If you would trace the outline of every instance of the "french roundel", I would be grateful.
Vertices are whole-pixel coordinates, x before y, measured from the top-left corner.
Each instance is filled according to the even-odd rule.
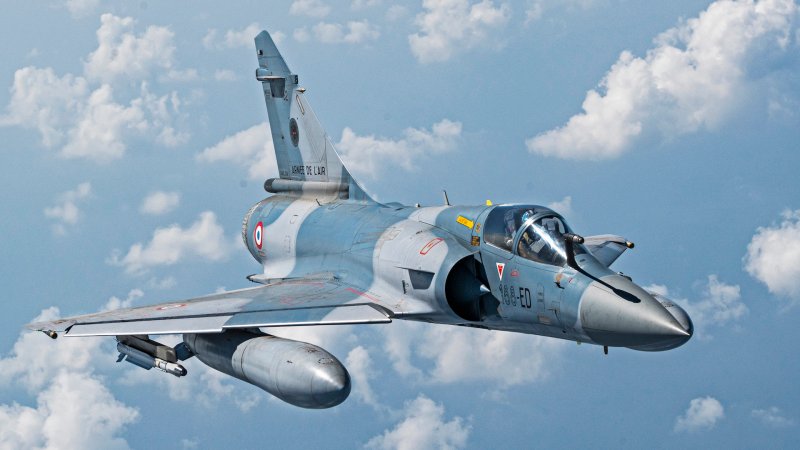
[[[254,241],[258,249],[262,248],[263,222],[258,222],[254,230],[253,237],[254,235]]]

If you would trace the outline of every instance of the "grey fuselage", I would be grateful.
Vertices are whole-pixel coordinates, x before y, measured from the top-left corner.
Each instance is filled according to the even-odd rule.
[[[641,350],[665,350],[684,344],[692,334],[692,325],[685,312],[669,301],[660,301],[625,277],[610,270],[587,252],[577,255],[580,271],[566,265],[542,264],[487,243],[483,235],[485,219],[496,206],[454,206],[422,207],[394,206],[334,199],[326,203],[313,198],[276,195],[257,203],[245,216],[242,233],[249,251],[263,266],[263,279],[302,278],[324,273],[359,286],[370,286],[363,292],[354,292],[354,302],[369,301],[384,308],[392,318],[467,326],[540,335],[607,346],[623,346]],[[561,216],[546,208],[531,205],[541,215]],[[522,238],[518,235],[514,239],[515,245]]]

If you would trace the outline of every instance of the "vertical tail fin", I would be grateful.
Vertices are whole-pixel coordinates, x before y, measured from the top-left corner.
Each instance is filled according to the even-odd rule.
[[[361,201],[373,201],[353,178],[343,164],[332,143],[304,96],[305,89],[298,87],[298,76],[290,71],[271,37],[266,31],[262,31],[255,39],[259,67],[256,71],[256,79],[262,83],[272,136],[281,180],[268,180],[265,186],[269,189],[302,192],[315,191],[338,192],[340,197]]]

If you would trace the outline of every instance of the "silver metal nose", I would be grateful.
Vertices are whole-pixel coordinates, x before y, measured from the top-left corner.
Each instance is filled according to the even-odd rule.
[[[311,384],[312,397],[316,403],[315,408],[328,408],[342,403],[349,395],[351,391],[351,380],[349,374],[343,366],[339,365],[333,366],[326,366],[322,360],[320,360],[319,370],[316,371],[317,376],[312,379]]]
[[[602,283],[595,281],[588,286],[581,297],[580,312],[581,323],[584,330],[597,344],[608,346],[623,346],[639,350],[654,351],[666,350],[680,346],[691,338],[693,329],[682,326],[670,312],[651,295],[635,284],[625,278],[617,276],[609,276],[601,279]]]

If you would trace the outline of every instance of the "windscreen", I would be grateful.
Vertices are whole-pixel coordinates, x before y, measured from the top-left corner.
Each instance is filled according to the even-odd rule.
[[[499,206],[492,210],[486,220],[484,227],[484,241],[494,246],[512,253],[513,243],[514,239],[518,231],[529,219],[541,211],[541,207],[529,206]]]
[[[567,259],[563,235],[567,230],[566,226],[560,218],[553,216],[546,216],[529,223],[522,234],[517,247],[518,254],[522,257],[540,263],[558,266],[562,266],[566,264]]]

